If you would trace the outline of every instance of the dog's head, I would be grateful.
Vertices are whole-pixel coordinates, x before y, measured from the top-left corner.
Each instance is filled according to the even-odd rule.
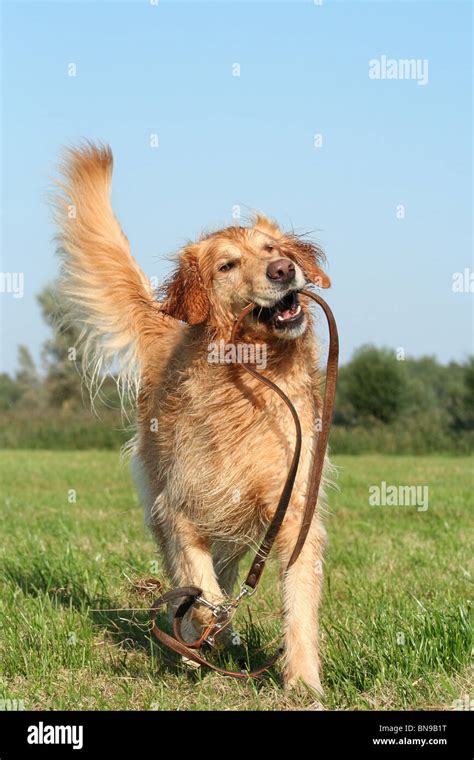
[[[210,235],[200,242],[188,245],[181,253],[177,271],[165,285],[162,309],[164,313],[193,325],[204,323],[219,327],[230,325],[245,305],[253,302],[257,306],[246,319],[246,324],[263,337],[298,338],[305,332],[307,327],[307,312],[299,300],[298,293],[309,282],[323,288],[329,287],[330,281],[321,269],[323,255],[319,248],[292,235],[283,233],[278,226],[259,215],[251,227],[230,227]]]

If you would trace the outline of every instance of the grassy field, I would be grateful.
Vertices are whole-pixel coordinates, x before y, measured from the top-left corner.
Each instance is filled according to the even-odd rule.
[[[261,682],[238,682],[207,672],[190,672],[171,655],[150,642],[145,609],[153,597],[136,587],[149,576],[162,577],[154,546],[142,523],[142,515],[126,466],[115,452],[3,451],[0,458],[2,546],[0,550],[0,699],[21,700],[25,709],[267,710],[318,709],[314,696],[307,690],[283,693],[278,666]],[[321,613],[324,705],[328,709],[453,709],[454,701],[473,695],[467,597],[472,582],[468,565],[472,543],[472,460],[458,457],[428,457],[338,456],[338,489],[331,493],[328,519],[329,545],[325,574],[325,594]],[[278,642],[280,601],[276,565],[271,563],[249,612],[244,608],[238,625],[254,662],[265,655],[255,650]],[[369,506],[369,488],[384,480],[387,484],[429,485],[429,508],[420,512],[416,506]]]

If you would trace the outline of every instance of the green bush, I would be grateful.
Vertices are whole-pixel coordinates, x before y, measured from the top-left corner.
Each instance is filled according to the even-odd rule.
[[[348,427],[333,426],[330,437],[330,448],[332,454],[349,454],[353,455],[366,453],[403,454],[415,455],[441,453],[461,454],[471,454],[474,450],[474,431],[468,431],[457,433],[440,429],[431,424],[429,420],[416,418],[405,426],[401,425],[365,427],[361,426]]]
[[[347,399],[355,411],[357,420],[376,420],[386,423],[391,423],[399,416],[407,403],[408,391],[407,379],[403,363],[397,360],[394,352],[387,349],[380,349],[370,346],[363,346],[355,352],[346,369],[346,389]]]
[[[133,431],[124,428],[119,413],[107,410],[100,420],[94,417],[91,412],[79,414],[61,412],[57,410],[35,414],[26,409],[4,412],[1,417],[0,440],[0,448],[29,449],[66,449],[73,450],[94,448],[117,449],[131,437]]]

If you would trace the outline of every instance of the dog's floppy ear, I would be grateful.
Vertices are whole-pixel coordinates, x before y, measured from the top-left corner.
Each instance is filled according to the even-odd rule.
[[[329,277],[321,270],[321,265],[325,259],[324,253],[315,245],[307,241],[303,241],[294,237],[291,241],[291,250],[290,257],[298,264],[309,281],[318,287],[323,288],[329,288],[331,284]]]
[[[190,325],[200,324],[206,321],[209,313],[209,301],[198,265],[196,253],[192,245],[181,252],[179,268],[164,285],[161,289],[164,299],[161,308],[162,312],[178,320],[186,322]]]

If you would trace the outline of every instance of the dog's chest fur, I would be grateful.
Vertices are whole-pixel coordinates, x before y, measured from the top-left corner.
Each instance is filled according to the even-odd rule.
[[[183,512],[212,539],[248,540],[258,535],[271,518],[285,481],[295,445],[295,427],[289,410],[277,395],[236,366],[210,364],[196,351],[189,364],[171,363],[159,388],[150,388],[139,406],[139,450],[156,494],[166,501],[167,509]],[[300,508],[309,467],[319,402],[315,354],[312,344],[296,347],[289,343],[287,355],[270,361],[263,374],[277,384],[293,402],[301,422],[303,435],[303,450],[291,509]]]

